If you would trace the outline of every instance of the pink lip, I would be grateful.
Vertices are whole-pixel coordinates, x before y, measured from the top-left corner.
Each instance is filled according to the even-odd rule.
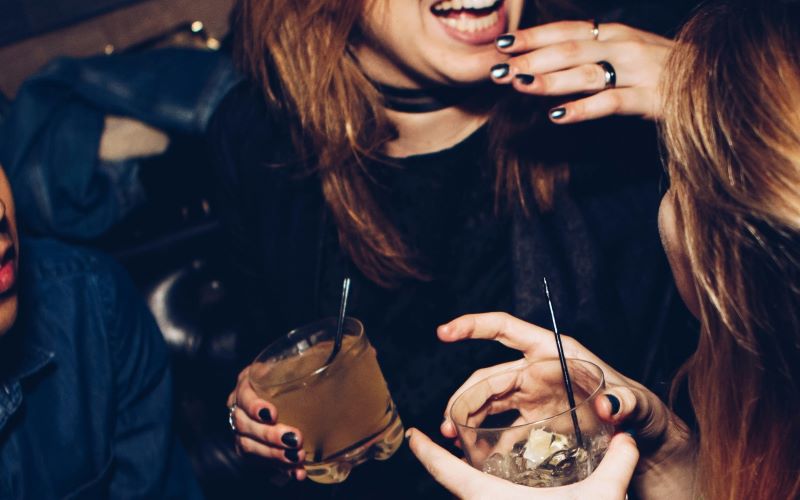
[[[9,259],[0,266],[0,294],[6,293],[14,287],[16,280],[15,259]]]
[[[498,16],[498,21],[494,24],[484,29],[473,32],[462,32],[453,27],[449,26],[442,21],[442,19],[437,17],[437,22],[450,37],[459,41],[472,45],[482,45],[494,42],[496,38],[507,31],[507,15],[505,3],[503,3],[496,12]]]

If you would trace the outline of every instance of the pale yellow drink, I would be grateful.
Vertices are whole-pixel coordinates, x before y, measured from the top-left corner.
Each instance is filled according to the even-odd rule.
[[[371,458],[382,460],[389,458],[402,444],[403,428],[376,359],[376,354],[364,334],[361,323],[348,317],[341,351],[330,365],[325,364],[332,351],[335,321],[325,320],[294,331],[265,350],[253,364],[250,373],[251,383],[259,396],[275,404],[280,422],[297,427],[302,433],[306,458],[305,465],[309,478],[320,483],[342,482],[354,466]]]

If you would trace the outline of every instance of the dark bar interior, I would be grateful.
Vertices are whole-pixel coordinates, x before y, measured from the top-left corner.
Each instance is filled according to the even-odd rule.
[[[792,0],[118,0],[0,0],[0,499],[227,499],[520,498],[533,499],[800,498],[800,135],[800,2]]]

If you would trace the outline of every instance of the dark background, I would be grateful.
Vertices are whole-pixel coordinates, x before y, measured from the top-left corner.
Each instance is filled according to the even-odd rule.
[[[0,46],[52,30],[102,13],[129,4],[134,3],[140,0],[0,0]]]

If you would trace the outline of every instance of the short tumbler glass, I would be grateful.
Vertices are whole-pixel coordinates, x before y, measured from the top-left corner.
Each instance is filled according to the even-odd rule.
[[[386,460],[401,446],[403,439],[403,427],[376,358],[376,353],[365,335],[362,323],[356,319],[347,317],[343,324],[344,335],[341,350],[330,364],[326,363],[332,351],[336,332],[336,318],[329,318],[295,329],[266,348],[251,365],[250,382],[258,396],[276,405],[280,422],[297,427],[302,433],[306,457],[304,465],[311,480],[321,483],[337,483],[345,480],[353,467],[369,459]]]
[[[608,447],[614,427],[600,420],[596,412],[595,400],[604,392],[604,374],[598,366],[587,361],[572,359],[567,360],[576,406],[571,411],[567,398],[560,361],[556,358],[532,362],[525,362],[516,367],[494,374],[470,387],[455,400],[451,409],[451,417],[456,427],[467,460],[475,468],[518,484],[535,487],[550,487],[571,484],[584,479],[596,468]],[[580,447],[573,421],[573,413],[576,417],[583,441]]]

